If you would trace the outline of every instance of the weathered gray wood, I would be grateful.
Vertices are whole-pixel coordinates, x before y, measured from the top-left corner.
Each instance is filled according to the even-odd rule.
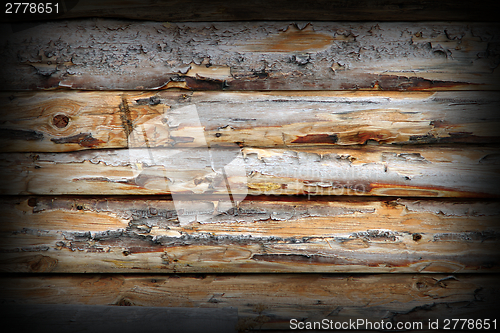
[[[442,0],[438,1],[422,0],[356,0],[352,1],[332,0],[303,1],[277,0],[261,0],[245,2],[222,0],[205,1],[201,0],[174,0],[146,1],[142,0],[112,1],[85,0],[73,1],[57,1],[60,5],[59,13],[36,15],[36,20],[47,20],[65,18],[100,17],[109,17],[164,21],[232,21],[261,20],[308,20],[331,21],[436,21],[440,20],[449,21],[498,21],[497,13],[500,9],[498,2],[494,0],[481,0],[473,2],[462,0]],[[2,15],[2,19],[7,22],[30,21],[34,20],[34,15]]]
[[[26,30],[2,34],[0,59],[2,64],[0,90],[17,90],[59,88],[108,90],[115,89],[141,90],[175,88],[198,90],[355,90],[359,89],[388,90],[415,90],[498,89],[499,40],[499,25],[492,23],[434,23],[280,22],[171,23],[122,21],[102,19],[46,22]]]
[[[483,143],[500,142],[500,98],[496,92],[267,92],[106,92],[53,91],[47,92],[0,93],[0,134],[3,144],[0,148],[1,152],[52,152],[104,148],[151,147],[212,147],[223,146],[258,147],[282,147],[364,144],[370,140],[386,144]]]
[[[239,272],[496,272],[500,270],[499,226],[500,206],[498,201],[415,199],[338,198],[325,197],[313,199],[290,197],[281,198],[256,197],[234,204],[217,196],[202,200],[125,197],[80,197],[27,197],[5,200],[0,207],[0,270],[4,272],[62,272],[66,273],[117,272],[175,272],[180,273]]]
[[[500,194],[498,166],[498,147],[461,146],[413,146],[391,147],[375,145],[367,145],[353,148],[265,149],[253,148],[233,149],[163,148],[148,148],[104,150],[89,150],[70,153],[10,153],[0,154],[0,168],[3,180],[0,184],[0,194],[6,195],[29,194],[97,194],[101,195],[124,194],[218,194],[244,196],[248,194],[278,194],[341,195],[451,197],[496,197]]]
[[[364,275],[287,274],[209,275],[96,275],[92,274],[72,275],[17,275],[0,277],[0,298],[6,305],[47,303],[54,304],[81,304],[194,307],[220,309],[230,306],[238,308],[238,330],[280,329],[290,330],[289,321],[293,318],[303,321],[320,321],[324,319],[340,322],[361,319],[381,322],[421,322],[425,325],[438,319],[443,329],[443,319],[464,318],[497,319],[497,326],[499,321],[498,310],[499,301],[498,275],[476,274],[472,275],[414,274],[386,274]],[[414,331],[429,331],[427,326]]]
[[[10,304],[6,307],[3,303],[0,319],[4,322],[10,321],[17,332],[31,332],[62,333],[73,332],[106,333],[112,332],[131,333],[144,332],[191,333],[199,332],[224,333],[237,332],[238,313],[236,308],[221,308],[217,309],[203,308],[181,308],[130,306],[122,307],[99,305],[49,304],[38,305],[26,304]]]

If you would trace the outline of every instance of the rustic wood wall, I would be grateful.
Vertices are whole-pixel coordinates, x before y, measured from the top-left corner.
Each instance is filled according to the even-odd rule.
[[[287,330],[291,318],[303,321],[362,319],[395,323],[418,321],[427,329],[429,320],[463,318],[498,320],[500,257],[500,94],[500,26],[496,21],[497,1],[486,1],[480,5],[462,1],[393,1],[324,1],[287,7],[288,1],[268,1],[257,4],[190,1],[128,2],[128,7],[96,1],[65,1],[62,15],[8,18],[2,24],[0,82],[0,196],[0,303],[5,307],[1,319],[19,318],[27,331],[38,328],[69,330],[84,322],[93,332],[113,329],[98,314],[106,313],[126,331],[144,327],[134,321],[147,316],[152,329],[232,331]],[[169,327],[165,317],[185,323]],[[120,311],[122,305],[146,307]]]

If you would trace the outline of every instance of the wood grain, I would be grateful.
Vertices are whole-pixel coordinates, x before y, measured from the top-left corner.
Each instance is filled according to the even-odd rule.
[[[142,149],[90,150],[68,153],[0,153],[0,168],[3,180],[0,184],[0,194],[8,195],[27,194],[95,194],[102,195],[125,194],[150,194],[199,195],[216,194],[244,196],[248,194],[281,194],[389,196],[456,197],[495,197],[499,196],[498,148],[471,146],[419,146],[387,147],[376,144],[350,148],[334,147],[329,148],[283,149],[237,148],[233,149],[161,148]]]
[[[0,73],[2,90],[30,90],[60,88],[98,90],[152,90],[174,88],[193,90],[447,90],[498,90],[499,36],[497,23],[389,23],[379,22],[216,22],[184,23],[138,22],[103,19],[97,20],[78,20],[56,21],[41,23],[28,29],[19,28],[3,34]]]
[[[500,142],[500,114],[500,97],[494,92],[241,92],[114,92],[53,91],[45,92],[0,93],[0,135],[3,143],[0,148],[1,152],[57,152],[104,148],[165,147],[285,147],[348,145],[366,144],[369,140],[385,144],[399,144],[469,143],[484,144]]]
[[[75,319],[84,307],[93,314],[86,325],[100,314],[121,314],[128,330],[136,307],[149,317],[173,307],[207,313],[201,308],[238,310],[237,330],[288,330],[290,319],[342,321],[364,319],[392,322],[422,322],[424,331],[429,320],[452,318],[498,319],[500,256],[499,96],[500,32],[497,2],[382,0],[375,6],[364,0],[304,2],[294,6],[288,1],[259,1],[259,11],[251,11],[249,2],[151,1],[103,2],[93,1],[62,1],[63,14],[35,22],[13,23],[27,19],[20,15],[0,26],[0,293],[0,319],[30,325],[28,314],[53,313],[58,321],[51,333],[67,324],[83,329]],[[28,330],[43,329],[37,320]],[[117,327],[98,326],[106,333]],[[69,322],[55,311],[68,314]]]
[[[498,275],[476,274],[472,275],[414,274],[379,274],[373,275],[345,274],[294,274],[204,275],[98,275],[91,274],[79,275],[48,275],[16,275],[0,277],[0,296],[4,304],[63,304],[159,306],[173,307],[221,309],[229,306],[238,308],[238,331],[278,329],[285,330],[290,328],[290,319],[312,322],[327,319],[335,322],[362,319],[371,321],[400,322],[421,322],[425,325],[439,318],[441,328],[445,318],[465,318],[498,319]]]
[[[415,199],[337,198],[325,197],[312,200],[302,197],[256,197],[234,204],[217,196],[203,200],[186,199],[173,201],[169,198],[149,197],[44,197],[5,198],[0,209],[2,220],[0,227],[1,247],[0,270],[4,272],[63,272],[67,273],[134,272],[214,273],[229,272],[429,272],[437,273],[472,272],[496,272],[500,271],[499,242],[500,228],[498,224],[500,205],[498,201]]]

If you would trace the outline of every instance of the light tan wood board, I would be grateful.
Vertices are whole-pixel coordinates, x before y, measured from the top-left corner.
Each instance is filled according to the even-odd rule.
[[[116,272],[212,273],[233,272],[471,272],[497,272],[499,268],[499,224],[500,207],[497,201],[414,199],[336,198],[317,198],[312,200],[302,197],[256,197],[236,204],[215,196],[208,200],[177,200],[155,197],[79,197],[36,197],[14,198],[4,202],[1,208],[1,252],[0,270],[7,272],[63,272],[67,273]]]
[[[222,308],[230,306],[238,308],[239,330],[279,329],[284,330],[290,329],[290,319],[297,319],[311,322],[326,319],[335,322],[361,319],[382,322],[420,322],[425,326],[417,331],[427,331],[428,321],[438,319],[443,329],[443,318],[478,318],[482,319],[499,320],[496,306],[498,297],[498,275],[389,274],[364,275],[286,274],[214,275],[193,276],[179,275],[50,275],[6,276],[0,277],[0,298],[9,304],[68,304],[154,306],[197,308]]]
[[[290,195],[295,194],[328,195],[455,197],[495,197],[499,195],[498,149],[494,147],[468,146],[416,146],[390,147],[376,144],[357,147],[347,147],[280,149],[241,148],[227,149],[169,148],[98,150],[88,150],[69,153],[10,153],[0,154],[0,168],[4,181],[0,183],[0,194],[8,195],[25,194],[95,194],[102,195],[125,194],[212,194],[233,195],[243,198],[247,195],[268,194]]]
[[[58,152],[105,148],[160,147],[285,147],[348,145],[364,144],[371,141],[383,144],[408,144],[465,143],[488,144],[499,142],[500,98],[496,92],[259,92],[115,92],[52,91],[19,93],[7,92],[0,94],[0,133],[3,144],[0,148],[1,152]]]

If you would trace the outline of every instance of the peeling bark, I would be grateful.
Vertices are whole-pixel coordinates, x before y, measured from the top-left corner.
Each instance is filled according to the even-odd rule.
[[[500,27],[497,21],[497,1],[487,1],[487,5],[446,0],[442,2],[382,0],[376,9],[365,1],[304,2],[294,6],[267,1],[259,4],[266,16],[255,15],[245,3],[195,2],[128,2],[129,8],[101,2],[64,2],[64,12],[53,21],[3,25],[0,40],[0,152],[0,272],[0,303],[9,306],[10,312],[0,311],[0,317],[8,321],[25,304],[76,304],[178,307],[237,307],[239,316],[237,330],[288,330],[291,317],[301,321],[367,319],[392,323],[449,318],[498,318],[498,275],[480,273],[500,273],[499,99]],[[77,19],[90,16],[157,20],[144,22],[115,19]],[[418,21],[423,19],[435,22],[377,22],[386,20]],[[250,22],[258,18],[278,22]]]
[[[500,262],[499,252],[500,228],[497,222],[500,215],[500,207],[498,201],[416,199],[338,198],[320,198],[313,200],[295,197],[270,199],[265,197],[257,197],[245,200],[233,207],[218,196],[198,200],[190,199],[172,201],[171,199],[126,197],[27,197],[5,200],[0,210],[3,220],[1,225],[0,270],[10,272],[170,272],[181,273],[214,272],[436,272],[499,272]]]
[[[354,92],[226,92],[222,93],[198,92],[81,92],[4,93],[0,95],[0,135],[4,143],[0,148],[4,152],[53,152],[100,148],[173,147],[277,147],[349,145],[365,144],[372,141],[382,144],[406,145],[410,144],[461,143],[487,144],[500,142],[499,131],[500,119],[497,111],[500,107],[498,94],[491,92]],[[187,107],[195,107],[195,112],[186,112]]]
[[[0,184],[0,193],[6,195],[29,194],[98,194],[102,195],[125,194],[185,194],[190,195],[227,194],[230,185],[229,194],[243,196],[247,194],[281,194],[390,196],[411,197],[499,197],[498,149],[486,147],[423,146],[419,147],[388,147],[368,145],[354,148],[266,149],[253,148],[233,149],[175,149],[171,148],[115,150],[90,150],[71,153],[44,153],[34,154],[12,153],[0,154],[0,169],[6,180]]]
[[[494,23],[397,23],[315,22],[300,24],[289,22],[162,23],[158,22],[130,22],[104,19],[44,22],[33,28],[7,34],[2,40],[3,50],[0,55],[2,65],[0,75],[5,80],[0,85],[1,90],[29,90],[59,88],[96,90],[152,90],[174,88],[193,90],[453,90],[498,90],[499,39],[498,25]]]

